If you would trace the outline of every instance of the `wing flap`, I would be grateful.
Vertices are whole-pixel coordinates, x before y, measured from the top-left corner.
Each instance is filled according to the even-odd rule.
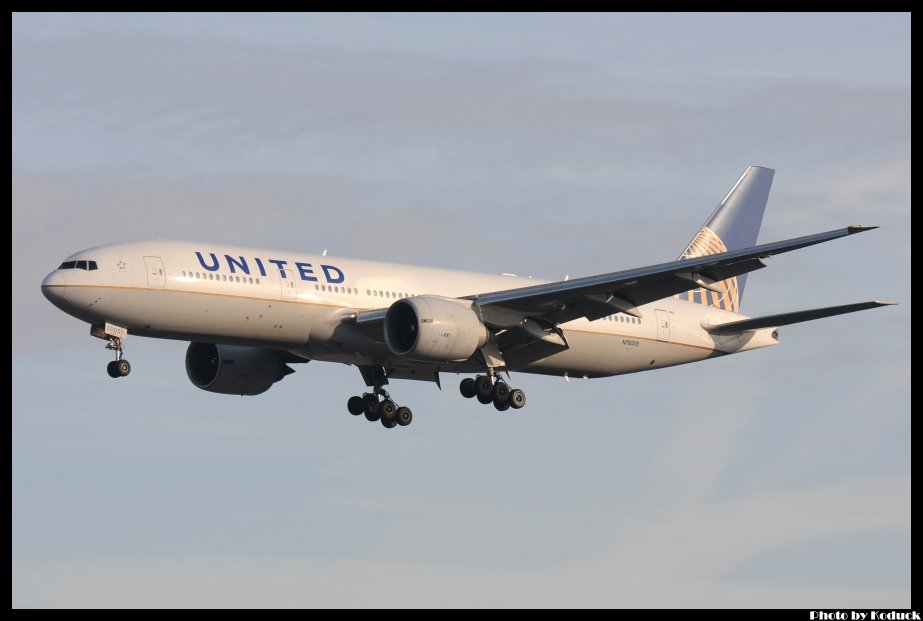
[[[896,304],[895,302],[877,301],[864,302],[770,315],[717,325],[702,324],[702,328],[711,334],[718,335],[736,334],[749,331],[765,328],[783,326],[843,314]]]

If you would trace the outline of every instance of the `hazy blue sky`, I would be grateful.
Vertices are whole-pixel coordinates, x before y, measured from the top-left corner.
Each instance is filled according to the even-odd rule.
[[[12,21],[12,606],[723,606],[898,607],[910,606],[910,95],[910,15],[14,15]],[[444,391],[416,382],[394,383],[391,394],[414,409],[413,426],[389,431],[346,413],[346,399],[364,388],[355,368],[311,362],[258,398],[213,395],[194,388],[184,376],[185,343],[128,339],[131,378],[113,382],[104,371],[110,356],[82,323],[57,311],[39,294],[40,279],[72,251],[133,238],[184,238],[557,278],[623,269],[675,258],[748,163],[778,169],[760,240],[772,241],[858,223],[880,224],[881,230],[779,257],[749,279],[742,310],[760,314],[878,298],[902,305],[783,329],[783,346],[684,367],[590,382],[513,375],[530,400],[520,412],[500,413],[460,398],[455,377],[444,377]]]

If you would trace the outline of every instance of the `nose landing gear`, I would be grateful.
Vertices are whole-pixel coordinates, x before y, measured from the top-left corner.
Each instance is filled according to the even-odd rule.
[[[125,359],[108,362],[107,369],[108,375],[113,378],[117,378],[126,376],[130,373],[131,369],[130,363]]]
[[[110,362],[107,366],[107,372],[110,377],[114,378],[125,377],[131,372],[131,365],[123,356],[124,347],[123,343],[128,334],[128,330],[124,327],[107,322],[104,324],[91,324],[90,335],[107,341],[105,348],[115,352],[115,360]]]

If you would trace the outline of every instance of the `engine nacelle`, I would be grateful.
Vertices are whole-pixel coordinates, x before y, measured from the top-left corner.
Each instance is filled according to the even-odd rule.
[[[277,352],[258,348],[191,342],[187,350],[185,362],[187,374],[191,382],[198,388],[215,393],[241,395],[256,395],[265,392],[276,382],[294,371],[285,364]]]
[[[400,300],[391,305],[386,314],[384,322],[384,335],[387,346],[394,355],[420,361],[435,362],[466,361],[488,341],[489,331],[471,307],[472,302],[434,296],[420,296]]]

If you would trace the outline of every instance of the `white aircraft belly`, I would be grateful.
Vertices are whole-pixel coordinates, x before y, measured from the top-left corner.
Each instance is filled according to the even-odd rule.
[[[331,307],[235,295],[204,294],[165,289],[153,289],[129,287],[79,287],[69,292],[72,303],[83,307],[79,318],[91,323],[107,321],[126,327],[130,333],[193,340],[206,338],[218,342],[245,342],[255,344],[304,346],[310,338],[312,326],[320,324],[324,317],[331,315]]]

